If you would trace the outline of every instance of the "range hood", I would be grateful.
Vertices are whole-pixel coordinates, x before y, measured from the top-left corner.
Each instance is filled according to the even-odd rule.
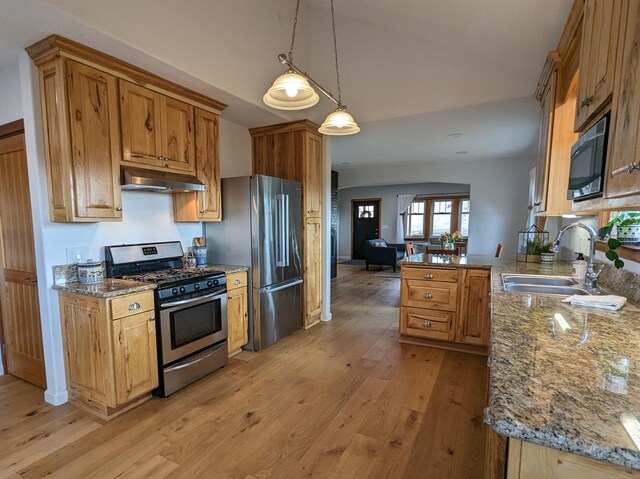
[[[167,193],[181,192],[204,191],[206,190],[204,183],[194,176],[186,174],[180,174],[139,168],[125,167],[121,167],[121,190],[130,190],[151,191]]]

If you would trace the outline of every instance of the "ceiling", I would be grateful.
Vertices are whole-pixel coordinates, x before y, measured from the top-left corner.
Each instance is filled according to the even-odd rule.
[[[336,168],[429,161],[451,161],[464,156],[466,160],[502,157],[518,158],[535,155],[539,110],[532,97],[547,51],[556,46],[573,0],[339,0],[335,6],[343,101],[363,129],[359,135],[333,139],[333,163]],[[4,0],[0,5],[0,66],[14,64],[23,48],[51,33],[59,33],[140,66],[230,104],[222,117],[248,127],[301,118],[321,122],[334,106],[324,98],[314,109],[298,112],[281,112],[268,109],[261,101],[262,94],[283,68],[276,61],[277,53],[288,51],[295,0],[246,0],[231,2],[216,0]],[[302,0],[294,60],[319,82],[337,94],[328,0]],[[450,133],[462,133],[458,139],[447,138]],[[455,151],[469,152],[458,156]]]

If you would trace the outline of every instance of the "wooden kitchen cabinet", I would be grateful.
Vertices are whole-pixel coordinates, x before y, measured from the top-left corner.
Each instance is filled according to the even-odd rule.
[[[303,299],[302,326],[307,328],[317,323],[320,319],[322,307],[322,246],[323,168],[322,137],[317,131],[319,126],[307,120],[303,120],[250,129],[252,138],[253,174],[262,174],[301,182],[302,188],[303,258]]]
[[[578,88],[575,115],[575,131],[583,131],[588,122],[601,110],[610,99],[613,92],[615,65],[621,16],[622,0],[586,0],[584,10],[582,38],[580,54],[580,78]]]
[[[486,354],[489,338],[490,316],[490,271],[485,269],[451,268],[436,268],[424,266],[411,266],[403,265],[401,273],[399,327],[402,341]]]
[[[56,58],[42,64],[39,69],[46,155],[46,164],[49,195],[50,217],[53,222],[75,222],[120,221],[122,216],[119,170],[121,154],[117,96],[117,80],[114,76],[75,61],[62,58]]]
[[[640,70],[637,66],[640,61],[640,50],[638,46],[640,39],[640,2],[624,0],[621,6],[621,23],[617,55],[612,118],[612,130],[609,141],[611,146],[607,160],[607,175],[605,183],[605,198],[621,198],[619,202],[610,206],[640,206],[640,172],[637,167],[640,162]],[[628,167],[635,165],[636,169]]]
[[[193,106],[125,80],[120,79],[120,105],[122,128],[123,163],[135,166],[157,168],[167,171],[195,173],[194,120],[194,110]]]
[[[534,202],[533,206],[534,212],[542,212],[546,211],[546,207],[549,178],[549,170],[551,159],[551,152],[553,125],[555,109],[555,101],[557,77],[557,70],[553,69],[546,85],[540,102],[541,108],[541,123],[539,140],[538,157],[536,168],[535,190]]]
[[[240,272],[227,275],[227,310],[228,332],[228,345],[229,357],[233,356],[241,351],[241,347],[248,343],[248,302],[247,279],[247,272]]]
[[[219,153],[219,126],[218,115],[195,108],[195,165],[197,178],[207,186],[205,192],[174,193],[174,220],[180,222],[217,221],[222,220],[221,193],[220,164]]]
[[[70,400],[79,406],[105,419],[109,419],[148,398],[152,390],[158,386],[158,374],[154,304],[152,291],[108,299],[104,299],[61,291],[59,295],[62,321],[65,368]]]

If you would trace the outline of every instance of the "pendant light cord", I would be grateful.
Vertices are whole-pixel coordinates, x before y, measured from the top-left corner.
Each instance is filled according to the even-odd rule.
[[[297,23],[300,3],[300,0],[297,0],[297,3],[295,12],[293,28],[290,49],[288,55],[289,60],[293,63],[293,53],[295,41]],[[334,38],[335,36],[335,26],[334,28]]]
[[[339,76],[338,56],[337,47],[337,43],[335,23],[334,4],[333,0],[330,1],[331,9],[332,27],[334,48],[334,52],[336,72],[337,85],[338,95],[338,99],[339,107],[343,107],[341,100],[341,92]],[[297,17],[297,11],[296,14]]]

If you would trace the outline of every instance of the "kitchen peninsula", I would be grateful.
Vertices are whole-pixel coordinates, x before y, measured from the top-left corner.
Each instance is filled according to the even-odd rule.
[[[411,335],[429,338],[430,347],[442,338],[440,346],[457,349],[465,345],[465,336],[474,328],[482,335],[481,319],[487,314],[486,328],[490,370],[489,401],[484,420],[491,426],[489,443],[494,445],[498,434],[508,437],[507,479],[595,477],[640,477],[640,377],[636,365],[640,363],[640,332],[637,326],[640,310],[636,304],[628,302],[619,312],[562,304],[562,296],[511,293],[501,290],[500,273],[514,273],[570,275],[570,266],[564,263],[557,263],[551,267],[487,257],[445,255],[414,255],[402,262],[400,330],[404,342],[419,343]],[[491,298],[490,307],[480,294],[485,284],[476,278],[488,278],[486,298]],[[495,449],[488,448],[487,463],[498,461]],[[451,296],[446,296],[441,290],[448,290]]]

